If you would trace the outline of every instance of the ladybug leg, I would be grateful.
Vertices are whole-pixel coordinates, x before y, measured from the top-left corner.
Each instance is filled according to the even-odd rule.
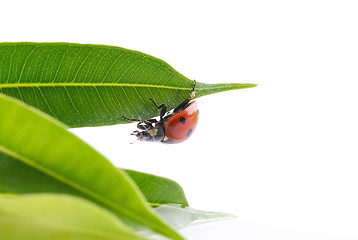
[[[164,116],[167,111],[167,106],[166,104],[162,104],[158,106],[156,102],[152,99],[150,99],[153,103],[158,109],[161,109],[160,118],[160,120],[162,120]]]
[[[140,122],[137,124],[137,128],[141,130],[147,130],[151,128],[152,126],[152,125],[150,122],[149,124],[145,122]]]
[[[153,128],[153,123],[155,123],[158,121],[155,119],[150,119],[145,121],[141,121],[137,124],[137,128],[141,130],[147,130]]]
[[[146,122],[155,123],[159,122],[155,119],[149,119],[147,120],[146,121]]]
[[[187,99],[185,100],[174,109],[175,114],[176,112],[180,112],[182,110],[186,108],[191,99]]]
[[[135,119],[131,119],[123,116],[121,117],[125,119],[125,120],[138,122],[137,127],[138,129],[143,130],[147,130],[153,127],[153,123],[157,123],[157,120],[155,119],[143,120]]]
[[[155,119],[142,120],[138,119],[131,119],[124,116],[121,117],[125,119],[125,120],[139,122],[146,122],[155,123],[158,121]]]
[[[194,80],[193,90],[192,91],[189,98],[185,100],[174,109],[175,114],[176,112],[180,112],[181,111],[187,107],[189,102],[195,98],[195,92],[196,84],[196,80]]]
[[[143,120],[135,119],[131,119],[124,116],[122,116],[122,118],[128,121],[133,121],[131,122],[136,121],[138,122]]]
[[[191,100],[195,98],[195,92],[196,84],[196,80],[194,80],[193,90],[192,91],[190,95],[190,98]]]

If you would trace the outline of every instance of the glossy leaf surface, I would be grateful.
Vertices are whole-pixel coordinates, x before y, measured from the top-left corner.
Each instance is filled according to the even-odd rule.
[[[125,240],[144,239],[136,234],[119,220],[115,215],[108,211],[89,201],[68,195],[50,194],[38,194],[19,196],[9,196],[0,194],[0,239],[9,240],[37,240],[60,239],[93,240],[112,240],[121,239]]]
[[[19,101],[12,99],[0,94],[0,151],[21,161],[71,187],[89,199],[94,201],[111,211],[134,226],[138,224],[143,227],[148,227],[157,232],[173,239],[183,239],[177,233],[163,222],[154,212],[146,202],[144,197],[131,179],[124,171],[116,169],[110,162],[88,145],[66,130],[62,124],[39,111],[30,107]]]
[[[98,45],[86,45],[66,43],[0,43],[0,92],[19,99],[53,116],[71,127],[97,126],[114,124],[127,122],[121,116],[125,116],[129,118],[146,119],[159,115],[158,109],[148,100],[152,98],[159,104],[166,103],[171,110],[184,100],[188,98],[193,86],[193,81],[180,74],[164,61],[146,54],[118,47]],[[197,97],[224,91],[257,86],[253,84],[206,84],[198,82],[197,87]]]

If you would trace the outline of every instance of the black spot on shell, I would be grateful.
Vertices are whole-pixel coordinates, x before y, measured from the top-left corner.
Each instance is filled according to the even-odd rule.
[[[180,121],[183,125],[184,124],[186,123],[186,119],[184,117],[180,117]]]
[[[190,129],[187,134],[187,137],[190,137],[193,131],[191,130],[193,129]]]

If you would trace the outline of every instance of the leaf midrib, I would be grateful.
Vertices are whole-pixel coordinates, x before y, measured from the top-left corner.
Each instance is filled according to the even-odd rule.
[[[50,170],[45,167],[33,162],[27,158],[16,153],[10,150],[4,146],[0,144],[0,151],[11,156],[21,160],[22,161],[28,164],[36,169],[40,170],[62,182],[71,186],[101,202],[107,205],[132,218],[149,226],[153,226],[150,221],[148,221],[135,213],[133,213],[122,207],[111,200],[109,199],[104,198],[100,195],[85,187],[74,182],[69,179]]]
[[[143,84],[121,83],[9,83],[1,84],[0,82],[0,88],[11,88],[32,87],[137,87],[158,88],[162,88],[180,90],[191,90],[192,88],[179,87],[173,86],[158,85],[148,84]]]

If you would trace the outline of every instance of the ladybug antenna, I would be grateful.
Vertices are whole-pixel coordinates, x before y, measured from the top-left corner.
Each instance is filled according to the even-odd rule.
[[[133,144],[138,141],[138,138],[136,139],[132,142],[129,144]]]

